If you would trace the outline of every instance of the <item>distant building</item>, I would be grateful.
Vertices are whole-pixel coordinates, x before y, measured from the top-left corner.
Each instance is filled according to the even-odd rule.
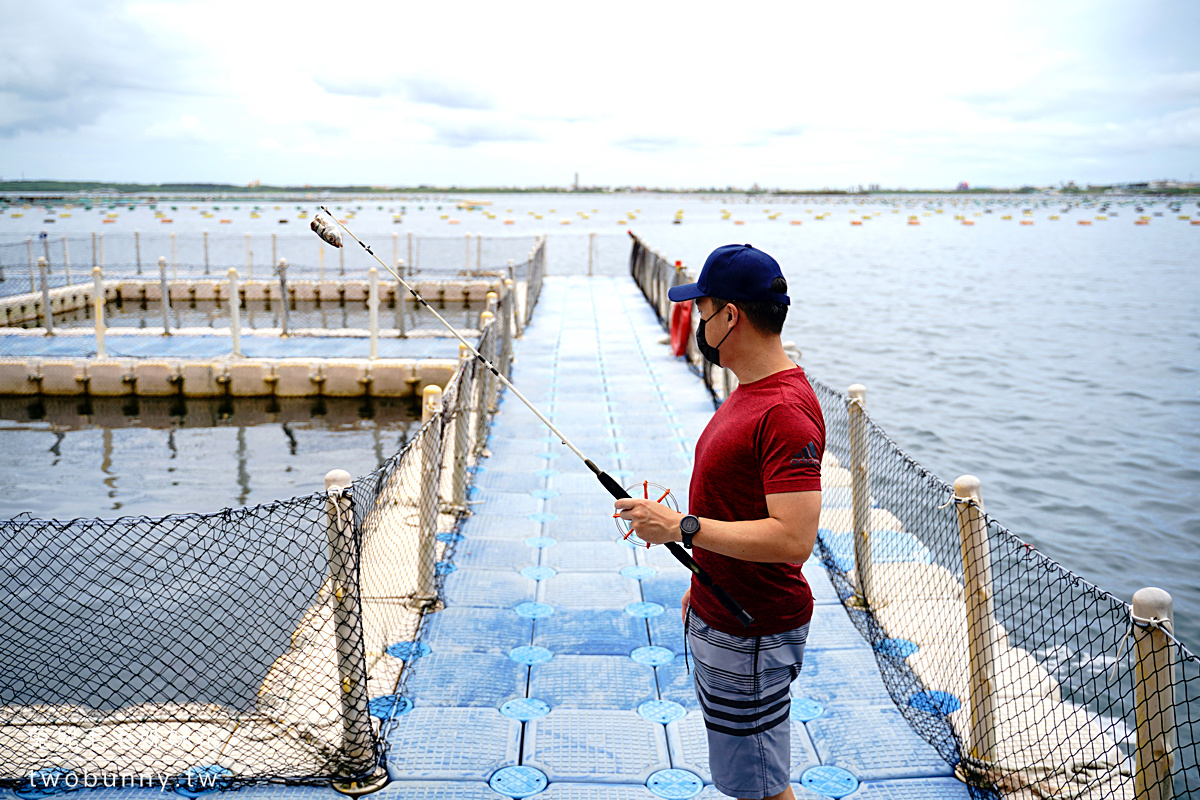
[[[956,187],[956,191],[969,191],[970,189],[969,183],[965,181],[961,181]]]

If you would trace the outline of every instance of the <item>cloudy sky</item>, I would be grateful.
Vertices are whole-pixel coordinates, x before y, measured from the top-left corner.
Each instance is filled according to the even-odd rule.
[[[1200,7],[1196,0],[1033,0],[1029,2],[805,2],[511,2],[174,0],[0,0],[0,178],[295,184],[568,185],[577,171],[584,185],[843,187],[874,182],[889,187],[1043,184],[1200,178]]]

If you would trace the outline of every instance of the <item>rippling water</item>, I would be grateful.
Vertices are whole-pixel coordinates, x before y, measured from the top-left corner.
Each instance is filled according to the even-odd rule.
[[[548,265],[551,272],[577,272],[585,268],[587,231],[598,231],[596,270],[623,272],[629,242],[626,227],[696,272],[712,247],[746,241],[772,253],[783,265],[794,303],[785,334],[802,349],[804,365],[812,374],[842,388],[859,381],[867,386],[867,409],[904,449],[948,482],[964,472],[980,476],[987,509],[1016,533],[1092,582],[1127,600],[1138,587],[1157,584],[1174,594],[1179,635],[1194,647],[1200,643],[1200,228],[1176,217],[1200,217],[1193,199],[1178,212],[1161,203],[1144,206],[1150,225],[1134,226],[1136,200],[1114,198],[1104,221],[1097,205],[1066,209],[1069,200],[1017,197],[1010,200],[972,198],[954,206],[949,198],[779,200],[648,195],[511,195],[486,197],[496,218],[459,210],[444,198],[338,203],[348,210],[362,206],[351,224],[357,234],[385,245],[393,232],[462,236],[467,230],[497,236],[549,231]],[[233,225],[205,219],[178,200],[171,227],[163,226],[143,207],[100,229],[99,210],[57,219],[51,233],[210,230],[214,236],[289,230],[294,236],[300,219],[284,227],[277,219],[295,215],[295,204],[239,201],[219,204]],[[42,228],[41,210],[26,210],[24,218],[0,217],[0,239]],[[103,492],[107,476],[86,460],[71,480],[76,492]],[[201,471],[228,472],[231,458],[207,459]],[[39,500],[39,514],[55,514],[54,500]],[[263,218],[249,219],[254,202],[263,206]],[[975,225],[961,225],[954,214],[965,214]]]

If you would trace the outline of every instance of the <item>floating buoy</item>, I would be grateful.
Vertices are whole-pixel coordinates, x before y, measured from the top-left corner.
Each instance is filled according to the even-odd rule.
[[[1047,218],[1050,220],[1058,220],[1061,218],[1057,215],[1052,215]]]
[[[1034,220],[1028,220],[1024,219],[1020,221],[1020,225],[1027,226],[1025,225],[1031,226],[1034,224]]]
[[[1137,219],[1139,220],[1135,220],[1135,225],[1147,225],[1149,224],[1149,220],[1143,219]]]
[[[735,220],[733,225],[738,225],[738,226],[746,224],[741,220]]]
[[[908,225],[914,226],[918,226],[922,223],[917,219],[909,219],[907,222]]]
[[[791,226],[792,225],[802,225],[802,220],[798,219],[794,219],[790,221]]]
[[[851,220],[850,223],[853,226],[860,226],[862,225],[862,221],[860,220]]]
[[[570,225],[572,221],[568,218],[562,218],[564,219],[560,219],[560,225]]]
[[[974,226],[975,224],[974,220],[962,219],[961,224],[965,226]]]
[[[232,220],[230,219],[221,219],[219,220],[220,224],[231,224]]]
[[[510,218],[507,218],[503,220],[503,224],[506,225],[511,225],[515,224],[515,220]]]
[[[1078,220],[1078,224],[1081,225],[1085,225],[1089,226],[1093,224],[1091,220],[1084,220],[1080,219],[1082,220]]]
[[[448,219],[448,224],[455,225],[456,225],[460,224],[460,220],[456,219]]]
[[[117,222],[117,220],[110,218],[106,218],[102,220],[102,224],[111,224]],[[18,217],[23,216],[18,213],[11,216]]]
[[[173,223],[173,219],[167,218],[162,218],[161,221],[163,223]]]

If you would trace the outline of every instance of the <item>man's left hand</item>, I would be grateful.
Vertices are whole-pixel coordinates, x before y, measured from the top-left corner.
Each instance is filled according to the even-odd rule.
[[[684,515],[652,500],[635,498],[623,498],[615,501],[614,506],[620,517],[632,524],[633,533],[648,543],[655,544],[681,541],[680,522]]]

